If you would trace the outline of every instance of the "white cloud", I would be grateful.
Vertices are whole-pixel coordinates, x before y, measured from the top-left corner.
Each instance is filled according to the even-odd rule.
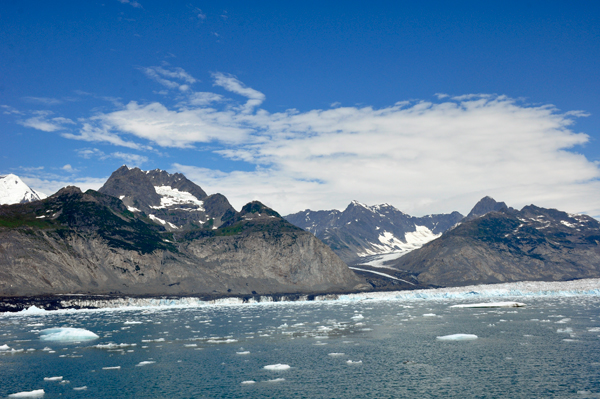
[[[117,134],[110,131],[110,127],[103,125],[99,126],[94,126],[90,123],[84,123],[82,128],[79,131],[79,135],[70,133],[63,133],[62,136],[66,138],[70,139],[94,142],[106,142],[115,145],[122,146],[134,149],[140,149],[144,147],[131,141],[124,140]]]
[[[175,68],[167,69],[157,66],[153,66],[151,67],[144,67],[139,69],[143,72],[150,78],[156,81],[162,85],[170,89],[177,89],[183,92],[190,90],[190,86],[198,81],[181,68]],[[185,82],[187,84],[182,84],[176,81],[177,80]]]
[[[87,140],[97,139],[136,148],[121,136],[129,135],[148,140],[162,147],[190,148],[199,143],[217,142],[222,146],[216,152],[226,158],[244,161],[256,167],[254,171],[234,171],[226,173],[178,163],[173,165],[176,170],[186,173],[209,192],[222,192],[238,207],[253,199],[260,200],[284,214],[307,208],[316,209],[344,208],[353,198],[371,204],[388,202],[409,213],[417,214],[459,211],[465,213],[483,196],[490,195],[517,208],[529,203],[600,216],[600,171],[597,165],[572,150],[588,142],[589,136],[571,131],[573,118],[586,115],[581,112],[561,113],[550,105],[532,106],[504,96],[475,94],[451,97],[437,94],[437,102],[400,102],[385,108],[349,107],[270,113],[259,107],[265,99],[264,94],[247,86],[231,75],[214,73],[215,85],[248,98],[247,102],[239,107],[215,93],[188,93],[186,101],[171,109],[161,103],[139,104],[133,101],[118,111],[98,115],[92,120],[98,135],[88,133]]]
[[[64,165],[61,169],[67,172],[73,172],[76,170],[69,164],[65,164],[67,165]]]
[[[49,118],[53,113],[50,111],[35,111],[36,116],[23,120],[19,120],[16,122],[26,127],[30,127],[39,130],[47,132],[52,132],[65,129],[63,125],[68,124],[74,124],[76,123],[67,118],[61,117]]]
[[[127,165],[132,166],[140,166],[148,161],[148,157],[136,154],[118,152],[110,153],[110,157],[120,159],[124,161]]]
[[[243,108],[243,112],[250,112],[254,108],[262,104],[265,99],[265,95],[257,90],[247,87],[234,76],[217,72],[212,75],[215,80],[214,85],[223,87],[226,90],[248,98],[248,100]]]

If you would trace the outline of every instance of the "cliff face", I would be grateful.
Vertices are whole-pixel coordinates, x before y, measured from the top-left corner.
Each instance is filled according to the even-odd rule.
[[[169,232],[159,223],[155,223],[142,212],[132,212],[117,198],[89,190],[86,194],[71,186],[45,200],[27,204],[0,207],[0,296],[12,296],[79,293],[84,294],[181,295],[215,295],[336,292],[365,288],[362,281],[327,247],[310,234],[291,225],[260,203],[251,203],[246,211],[232,214],[222,227]]]

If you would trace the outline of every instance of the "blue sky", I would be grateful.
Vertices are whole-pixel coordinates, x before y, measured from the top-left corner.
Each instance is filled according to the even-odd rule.
[[[594,2],[304,2],[178,2],[118,0],[75,2],[24,1],[0,4],[0,173],[15,173],[34,188],[49,194],[68,184],[97,189],[122,164],[184,173],[209,193],[223,192],[237,208],[256,198],[284,214],[301,210],[343,208],[353,199],[370,204],[387,202],[412,215],[469,210],[477,200],[487,194],[518,208],[529,203],[600,216],[600,78],[600,7]]]

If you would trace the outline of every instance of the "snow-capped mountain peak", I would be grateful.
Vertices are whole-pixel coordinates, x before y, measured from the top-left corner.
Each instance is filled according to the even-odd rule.
[[[40,200],[45,198],[48,196],[32,189],[17,176],[13,174],[6,175],[0,175],[0,205],[24,203]]]

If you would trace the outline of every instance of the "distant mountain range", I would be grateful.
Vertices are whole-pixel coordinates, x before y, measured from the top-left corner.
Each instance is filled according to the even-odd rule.
[[[306,211],[286,216],[287,220],[315,234],[351,265],[352,269],[366,278],[377,289],[411,288],[425,286],[450,286],[530,280],[566,280],[600,276],[600,223],[594,218],[584,215],[574,215],[552,209],[539,208],[533,205],[527,206],[519,211],[486,196],[477,203],[465,218],[456,212],[446,215],[435,215],[418,218],[409,216],[388,205],[368,206],[354,202],[343,211]],[[420,242],[414,236],[423,231]]]
[[[84,193],[75,187],[66,187],[46,199],[20,204],[0,206],[0,296],[14,296],[54,294],[177,295],[197,295],[207,297],[234,295],[246,296],[285,293],[313,294],[355,291],[370,288],[358,277],[326,246],[312,235],[287,222],[276,212],[256,201],[246,204],[239,213],[233,209],[225,197],[219,194],[209,196],[199,187],[181,175],[158,170],[146,171],[125,166],[115,171],[99,191],[89,190]]]
[[[24,203],[35,201],[46,198],[47,196],[40,192],[35,191],[28,186],[17,176],[13,174],[6,175],[0,175],[0,205]]]
[[[378,265],[385,261],[397,258],[433,240],[462,220],[464,216],[458,212],[417,217],[408,215],[388,204],[369,206],[353,200],[344,211],[333,210],[325,211],[314,211],[308,210],[285,216],[286,220],[303,229],[312,233],[336,252],[340,258],[350,265],[361,264],[367,264]]]

